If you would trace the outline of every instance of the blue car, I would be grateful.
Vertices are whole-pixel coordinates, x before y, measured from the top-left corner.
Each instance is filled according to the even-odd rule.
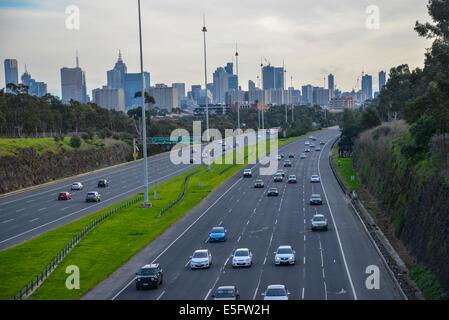
[[[223,227],[214,227],[209,233],[209,242],[220,241],[226,241],[226,229]]]

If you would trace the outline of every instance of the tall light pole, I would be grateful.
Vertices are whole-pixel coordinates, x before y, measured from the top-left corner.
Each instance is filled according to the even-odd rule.
[[[283,82],[282,95],[285,96],[286,96],[285,89],[286,74],[285,65],[283,61]],[[286,126],[288,122],[288,115],[287,110],[288,112],[287,105],[286,101],[284,101],[285,107],[285,116]]]
[[[141,71],[142,89],[141,93],[142,101],[142,128],[143,150],[143,155],[144,177],[144,202],[142,206],[144,208],[152,207],[149,202],[148,187],[148,178],[147,155],[147,150],[146,127],[146,118],[145,95],[145,81],[143,67],[143,56],[142,41],[141,18],[140,0],[138,0],[139,29],[140,51],[140,61]]]
[[[239,80],[238,61],[238,56],[237,43],[236,46],[236,50],[235,54],[236,60],[236,67],[237,85],[237,97],[236,101],[237,105],[237,131],[239,135],[241,127],[240,124],[240,120],[239,101]]]
[[[292,94],[291,103],[292,119],[292,124],[294,121],[294,111],[293,96],[294,91],[293,84],[293,76],[291,76],[291,82]]]
[[[261,84],[262,82],[261,88],[263,93],[261,94],[265,94],[264,90],[263,89],[263,66],[262,57],[261,59],[261,65],[260,63],[261,69]],[[264,108],[263,99],[262,102],[262,130],[264,130]]]
[[[258,99],[256,99],[257,103],[258,120],[258,127],[260,130],[261,126],[260,115],[260,111],[258,103]],[[261,85],[260,87],[260,80],[259,75],[257,75],[258,82],[258,86],[260,90]]]
[[[205,83],[205,87],[206,99],[205,97],[206,103],[206,133],[208,144],[209,142],[209,111],[208,113],[209,106],[207,92],[207,70],[206,49],[206,34],[207,30],[205,24],[205,16],[203,13],[203,26],[202,30],[204,37],[203,45],[204,47],[204,69]],[[210,161],[208,161],[208,172],[211,170]]]

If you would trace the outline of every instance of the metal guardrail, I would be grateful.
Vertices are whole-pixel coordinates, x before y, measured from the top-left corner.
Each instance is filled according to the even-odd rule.
[[[184,198],[186,191],[186,186],[189,178],[196,174],[197,173],[201,171],[199,170],[196,171],[190,174],[185,178],[183,191],[179,197],[174,201],[160,211],[157,217],[158,218],[160,218],[163,214],[174,206],[178,203]]]
[[[63,260],[74,247],[80,242],[96,227],[110,217],[114,215],[121,210],[130,206],[130,205],[134,204],[143,199],[143,194],[139,194],[136,198],[132,199],[109,211],[93,221],[88,225],[73,238],[39,274],[35,277],[21,290],[14,296],[13,300],[21,300],[28,297],[41,285]]]

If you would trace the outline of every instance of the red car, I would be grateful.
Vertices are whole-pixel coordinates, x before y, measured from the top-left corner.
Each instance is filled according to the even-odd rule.
[[[59,192],[58,199],[59,200],[70,200],[72,197],[70,193],[68,192],[61,192],[60,194]]]

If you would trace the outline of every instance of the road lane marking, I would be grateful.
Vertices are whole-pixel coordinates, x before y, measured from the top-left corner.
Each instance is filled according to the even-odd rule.
[[[31,220],[28,222],[33,222],[39,219],[40,218],[36,218]]]
[[[2,222],[5,224],[8,223],[14,220],[15,219],[10,219]]]
[[[328,206],[335,230],[335,233],[337,237],[338,243],[342,256],[346,271],[351,288],[353,294],[354,300],[358,300],[357,296],[349,269],[347,263],[339,234],[338,228],[336,223],[334,217],[331,207],[328,200],[326,191],[325,190],[325,183],[321,184],[326,201],[327,206]],[[320,165],[321,155],[324,153],[320,153],[318,160],[318,173],[320,177],[324,177],[321,174],[320,169]],[[323,148],[323,150],[326,146],[331,140],[329,140],[325,145]]]
[[[165,290],[158,296],[157,300],[161,300],[159,299],[165,294]]]
[[[42,208],[37,210],[38,212],[48,209],[46,207]]]
[[[16,212],[20,212],[25,210],[25,208],[20,209],[16,210]]]
[[[103,203],[108,202],[116,198],[132,192],[136,190],[140,189],[144,186],[142,185],[127,191],[121,194],[119,194],[115,196],[110,199],[106,200],[101,203],[98,203],[71,213],[57,219],[51,221],[44,224],[31,229],[1,241],[0,240],[0,244],[7,242],[11,240],[29,233],[46,226],[81,212],[85,210],[91,209],[92,207],[97,206]],[[187,169],[185,168],[189,168],[192,166],[188,166],[180,169],[170,174],[153,181],[151,183],[161,180],[169,176],[171,176],[178,172]]]

